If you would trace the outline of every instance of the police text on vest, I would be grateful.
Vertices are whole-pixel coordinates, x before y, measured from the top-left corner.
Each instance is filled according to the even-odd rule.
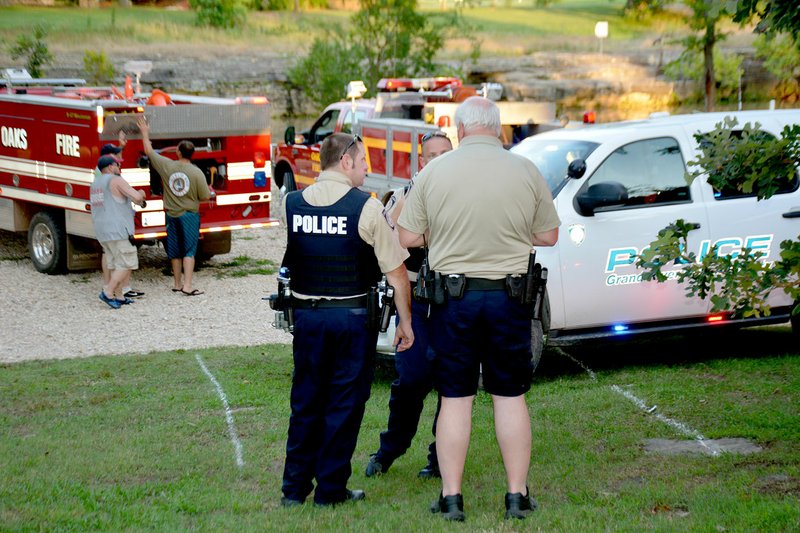
[[[292,221],[292,230],[295,234],[299,231],[303,233],[347,235],[347,217],[343,216],[328,216],[306,215],[300,215],[294,214]]]

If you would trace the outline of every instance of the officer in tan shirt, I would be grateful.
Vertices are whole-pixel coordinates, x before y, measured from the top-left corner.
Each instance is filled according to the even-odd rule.
[[[333,134],[324,141],[320,149],[321,172],[314,185],[287,195],[283,204],[287,231],[287,249],[282,266],[289,268],[295,324],[293,345],[294,369],[291,396],[291,416],[288,433],[281,503],[286,507],[302,504],[315,487],[314,502],[318,505],[331,505],[364,499],[364,491],[347,489],[347,482],[351,474],[351,461],[373,376],[372,357],[376,346],[378,331],[367,327],[367,295],[371,287],[376,286],[383,271],[394,288],[399,320],[394,341],[400,351],[412,346],[409,280],[403,261],[409,253],[402,249],[383,215],[381,203],[356,187],[363,184],[367,169],[364,146],[359,137],[345,134]]]
[[[398,220],[400,243],[407,247],[423,245],[423,234],[428,233],[430,268],[444,277],[455,275],[464,293],[448,292],[445,303],[431,306],[430,341],[435,353],[434,375],[443,400],[435,439],[443,485],[440,497],[430,508],[449,520],[464,520],[461,486],[471,427],[471,412],[482,365],[484,389],[492,395],[497,436],[507,476],[506,518],[523,518],[537,506],[526,486],[531,450],[531,427],[524,395],[529,389],[532,376],[530,310],[506,294],[506,275],[525,274],[532,246],[551,246],[556,244],[560,222],[544,179],[531,161],[504,150],[499,139],[500,120],[498,107],[483,97],[471,97],[458,107],[455,118],[459,141],[458,149],[437,158],[422,170]]]

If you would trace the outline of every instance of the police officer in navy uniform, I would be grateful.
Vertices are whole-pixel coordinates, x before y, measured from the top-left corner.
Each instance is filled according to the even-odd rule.
[[[392,384],[389,402],[389,417],[386,431],[380,433],[380,447],[370,458],[365,470],[365,476],[372,477],[387,472],[394,462],[407,451],[417,431],[425,399],[434,387],[432,369],[433,353],[428,344],[428,326],[429,304],[414,299],[412,303],[413,327],[415,338],[413,347],[408,351],[394,354],[397,378]],[[452,143],[443,131],[431,131],[421,138],[421,169],[437,157],[452,150]],[[410,184],[402,189],[395,190],[386,202],[385,215],[394,227],[414,183],[412,179]],[[413,288],[426,254],[424,248],[409,248],[410,256],[405,262]],[[428,446],[428,463],[418,472],[418,477],[428,479],[440,477],[435,441]],[[432,433],[435,437],[439,406],[438,403],[432,427]]]
[[[399,319],[394,342],[402,352],[412,345],[409,280],[403,261],[408,256],[383,216],[381,202],[356,188],[363,184],[367,170],[365,150],[360,137],[335,133],[324,140],[320,150],[321,172],[314,185],[286,196],[284,206],[288,237],[284,264],[290,271],[295,324],[293,345],[294,369],[291,394],[291,416],[288,433],[281,503],[287,507],[302,504],[315,487],[314,504],[333,505],[346,501],[364,499],[364,491],[347,489],[347,482],[351,474],[351,461],[373,376],[373,358],[379,331],[367,327],[367,295],[378,282],[383,271],[394,288]]]

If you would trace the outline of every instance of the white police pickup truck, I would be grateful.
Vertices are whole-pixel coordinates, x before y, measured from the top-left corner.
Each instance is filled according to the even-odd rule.
[[[772,316],[739,320],[712,314],[710,301],[686,297],[685,287],[675,281],[661,283],[642,281],[641,272],[634,264],[639,252],[656,238],[659,230],[681,218],[696,225],[688,240],[690,250],[701,256],[716,245],[720,254],[736,254],[745,248],[763,252],[769,262],[778,258],[780,241],[800,236],[800,189],[798,179],[768,200],[757,201],[756,196],[728,195],[714,190],[703,178],[686,185],[687,162],[695,159],[699,151],[693,134],[709,132],[728,115],[737,119],[738,127],[759,122],[763,130],[778,137],[786,124],[800,124],[800,110],[709,113],[669,116],[571,129],[554,130],[530,137],[510,150],[533,161],[544,176],[552,192],[561,222],[559,241],[555,247],[537,249],[537,260],[548,269],[547,300],[542,321],[533,320],[533,358],[538,365],[544,346],[538,339],[554,344],[567,344],[578,340],[725,324],[744,326],[787,322],[793,304],[783,290],[774,290],[768,301],[772,307]],[[379,338],[378,353],[392,354],[393,328]],[[798,334],[799,321],[795,318],[792,329]]]
[[[548,283],[549,313],[541,324],[551,343],[565,343],[571,340],[705,326],[722,322],[746,325],[787,322],[793,301],[780,289],[771,294],[772,316],[738,321],[710,314],[711,302],[685,296],[685,287],[674,281],[660,283],[643,281],[634,261],[642,249],[655,239],[659,230],[681,218],[697,226],[689,235],[688,245],[699,257],[716,245],[720,254],[736,254],[745,248],[763,252],[769,262],[778,258],[780,241],[800,236],[800,190],[797,179],[768,200],[757,201],[756,196],[730,195],[716,191],[703,179],[697,179],[689,186],[686,181],[687,162],[696,158],[699,149],[693,134],[712,131],[726,116],[737,118],[739,129],[747,123],[760,123],[763,130],[778,137],[786,124],[800,124],[800,110],[699,113],[547,132],[527,139],[510,150],[532,160],[544,175],[551,189],[562,225],[557,246],[538,249],[537,258],[549,271]],[[582,173],[580,163],[575,160],[586,162]]]

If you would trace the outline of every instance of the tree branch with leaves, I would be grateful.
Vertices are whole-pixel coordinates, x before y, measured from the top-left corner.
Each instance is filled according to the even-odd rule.
[[[669,279],[662,269],[676,265],[684,265],[677,273],[676,281],[686,284],[687,297],[710,298],[714,312],[730,312],[737,317],[770,316],[770,308],[767,299],[772,292],[782,289],[795,303],[793,315],[800,318],[800,239],[781,241],[779,259],[771,263],[766,261],[763,253],[744,248],[738,255],[719,255],[715,246],[702,257],[688,251],[687,239],[694,226],[681,219],[660,231],[657,238],[637,257],[636,265],[643,270],[642,280],[663,282]],[[702,177],[717,191],[738,191],[744,194],[754,194],[759,201],[768,199],[777,193],[798,188],[798,167],[800,163],[800,125],[785,126],[779,139],[761,130],[760,124],[747,124],[739,130],[735,119],[727,118],[710,133],[694,135],[700,147],[700,155],[688,164],[693,169],[687,173],[687,183]]]

